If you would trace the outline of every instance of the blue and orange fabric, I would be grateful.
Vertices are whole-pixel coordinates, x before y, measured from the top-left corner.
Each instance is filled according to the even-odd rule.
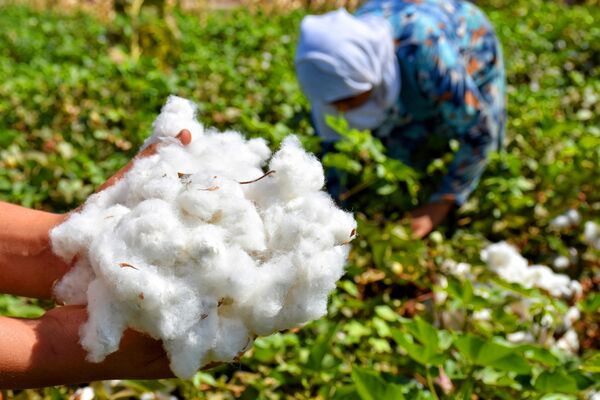
[[[431,158],[437,144],[457,140],[459,147],[446,175],[430,201],[449,199],[462,206],[476,186],[485,168],[489,152],[501,148],[504,136],[506,116],[506,96],[505,75],[501,48],[490,22],[476,6],[466,1],[450,0],[428,0],[412,1],[390,0],[372,0],[363,5],[354,15],[358,16],[377,15],[386,18],[392,27],[396,45],[396,54],[400,65],[401,91],[397,102],[384,123],[372,132],[386,145],[390,155],[416,167],[427,165]]]

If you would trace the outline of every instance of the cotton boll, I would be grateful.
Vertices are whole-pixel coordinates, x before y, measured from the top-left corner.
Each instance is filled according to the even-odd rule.
[[[82,258],[76,262],[74,266],[69,271],[54,287],[54,293],[57,299],[61,300],[64,305],[83,305],[87,304],[87,295],[86,290],[90,283],[94,280],[95,276],[91,266],[86,258]]]
[[[528,266],[527,260],[521,256],[515,248],[504,242],[501,242],[487,246],[481,253],[482,260],[486,262],[490,268],[505,280],[509,282],[518,283],[527,288],[536,287],[546,290],[553,296],[558,297],[568,297],[572,296],[576,293],[573,289],[573,283],[568,276],[554,273],[548,266],[538,265]]]
[[[571,223],[567,215],[560,215],[556,217],[550,222],[550,227],[557,230],[562,230],[570,227]]]
[[[568,218],[571,226],[578,226],[581,221],[581,217],[578,211],[574,209],[570,209],[565,214]]]
[[[255,336],[301,325],[326,313],[328,296],[342,275],[356,224],[352,215],[337,208],[329,196],[323,192],[323,169],[317,159],[303,150],[297,138],[287,138],[269,164],[278,171],[265,174],[271,153],[263,138],[247,140],[237,132],[204,131],[194,118],[195,106],[184,99],[170,97],[153,126],[153,135],[144,144],[162,141],[154,155],[135,160],[130,170],[114,185],[89,198],[84,207],[52,232],[52,243],[56,253],[69,262],[76,257],[78,264],[57,286],[57,294],[66,301],[81,303],[87,301],[89,318],[81,332],[81,341],[91,361],[99,361],[117,349],[124,330],[129,327],[161,340],[168,354],[172,371],[179,377],[190,377],[200,367],[212,361],[230,362],[249,346]],[[183,128],[191,130],[193,141],[185,147],[173,137]]]
[[[247,300],[251,294],[253,287],[258,284],[261,277],[260,272],[256,265],[256,261],[251,258],[248,254],[238,247],[232,247],[220,255],[218,261],[209,266],[200,274],[193,275],[197,283],[205,286],[207,291],[211,293],[215,293],[219,300],[223,298],[233,299],[236,305]]]
[[[236,318],[219,317],[218,321],[218,325],[215,345],[211,353],[211,360],[218,362],[228,362],[236,358],[241,353],[246,350],[252,341],[252,339],[243,321]]]
[[[258,157],[258,162],[261,166],[266,165],[266,163],[271,156],[272,155],[271,151],[268,146],[267,142],[262,138],[254,138],[247,141],[247,147],[250,152]]]
[[[474,312],[472,318],[476,321],[490,321],[491,319],[491,310],[489,309],[484,309]]]
[[[64,223],[57,226],[50,232],[50,236],[53,252],[69,262],[78,254],[83,250],[89,247],[97,230],[97,221],[102,222],[102,209],[90,205],[86,207],[85,213],[72,213]]]
[[[578,308],[573,306],[574,307],[570,307],[564,317],[563,322],[565,326],[565,327],[570,328],[574,325],[573,324],[580,320],[581,316],[581,314]]]
[[[571,247],[568,249],[569,253],[569,258],[568,256],[571,265],[577,264],[579,257],[577,248]]]
[[[319,243],[318,247],[330,247],[335,245],[335,239],[331,231],[327,229],[323,229],[323,224],[316,221],[316,217],[320,217],[311,212],[311,202],[296,203],[286,206],[274,206],[269,208],[264,214],[265,229],[267,234],[268,247],[273,251],[281,251],[288,252],[294,249],[298,243],[298,238],[303,237],[308,238],[315,243]],[[305,199],[296,199],[300,201]]]
[[[593,391],[589,392],[586,398],[588,400],[600,400],[600,391]]]
[[[176,259],[172,256],[181,254],[185,246],[186,238],[184,232],[172,206],[164,201],[157,199],[142,202],[120,221],[116,228],[115,234],[124,241],[129,248],[136,249],[136,253],[142,255],[147,262],[168,266],[172,265]]]
[[[268,246],[271,250],[289,251],[297,246],[299,237],[312,240],[320,249],[329,248],[349,242],[356,229],[356,223],[350,214],[335,208],[330,197],[318,192],[294,199],[285,204],[277,204],[264,211],[263,217],[267,234]]]
[[[198,123],[195,117],[197,109],[196,105],[190,101],[180,97],[174,96],[169,96],[166,103],[163,107],[159,116],[154,122],[152,128],[154,133],[143,143],[142,150],[152,143],[155,143],[159,138],[170,137],[174,137],[183,129],[187,129],[192,133],[192,137],[200,137],[203,133],[203,129],[202,125]]]
[[[236,244],[247,251],[253,251],[257,252],[264,251],[266,246],[265,231],[261,217],[252,202],[245,198],[239,184],[229,181],[224,181],[218,192],[219,196],[219,204],[223,207],[219,217],[214,223],[226,229],[229,233],[232,244]]]
[[[481,256],[482,260],[484,261],[494,269],[498,269],[504,267],[522,268],[527,266],[527,262],[517,251],[514,247],[504,242],[498,242],[500,243],[493,244],[487,247],[482,251]]]
[[[186,262],[192,262],[195,260],[203,260],[206,262],[199,265],[193,265],[187,268],[183,272],[191,274],[193,279],[194,272],[199,274],[199,281],[202,281],[211,267],[216,268],[220,268],[221,264],[226,262],[226,250],[225,240],[227,233],[223,228],[210,224],[201,224],[190,229],[184,252],[187,256]]]
[[[140,202],[150,199],[160,199],[171,203],[181,188],[182,184],[178,176],[178,171],[168,163],[161,160],[159,155],[149,156],[138,161],[136,166],[125,176],[126,198],[124,202],[127,206],[132,207]]]
[[[316,157],[305,152],[296,136],[288,136],[283,142],[281,148],[274,156],[269,165],[270,169],[276,171],[274,179],[279,187],[282,198],[288,199],[292,199],[307,193],[321,190],[324,185],[324,176],[323,167]]]
[[[82,325],[80,333],[81,337],[81,345],[88,353],[87,360],[91,362],[101,362],[109,354],[117,350],[123,333],[126,328],[126,318],[127,318],[112,299],[112,297],[104,284],[100,280],[96,279],[89,285],[87,294],[88,300],[88,313],[89,317],[86,323]]]
[[[194,290],[181,280],[160,278],[149,274],[143,274],[147,276],[140,279],[145,289],[141,287],[135,291],[140,290],[135,298],[137,304],[130,301],[131,311],[135,313],[129,322],[132,327],[147,333],[155,338],[171,339],[192,328],[195,324],[207,311],[200,298],[194,294]]]
[[[559,231],[575,227],[579,225],[581,221],[581,217],[579,213],[576,209],[569,209],[564,213],[554,218],[550,223],[550,227],[555,230]]]
[[[556,342],[555,347],[564,351],[572,354],[576,354],[579,350],[579,342],[577,333],[574,330],[570,329]]]
[[[535,338],[533,336],[530,332],[519,331],[507,335],[507,340],[512,343],[518,344],[527,343],[533,343],[535,342]]]
[[[458,263],[454,260],[446,259],[442,264],[442,270],[452,275],[463,278],[467,277],[471,272],[471,265],[467,263]]]
[[[563,270],[568,268],[570,264],[570,259],[564,256],[559,256],[554,259],[553,263],[553,267],[558,270]]]
[[[583,289],[580,283],[580,282],[574,280],[569,283],[569,287],[574,297],[576,297],[576,298],[581,296],[583,292]]]
[[[50,231],[50,240],[51,238],[53,252],[65,260],[71,261],[80,251],[88,246],[92,242],[86,243],[84,239],[91,239],[91,235],[85,235],[86,228],[90,227],[90,233],[93,229],[91,224],[86,221],[87,217],[77,213],[71,215],[66,222],[56,227]]]
[[[279,256],[272,259],[260,267],[256,283],[252,289],[252,294],[249,301],[245,304],[249,318],[246,321],[246,325],[254,332],[258,335],[266,335],[278,329],[278,316],[284,305],[285,299],[296,278],[296,272],[294,268],[293,262],[290,256]]]
[[[347,252],[346,246],[339,246],[324,252],[316,252],[310,243],[302,243],[295,254],[293,261],[298,271],[298,278],[288,292],[279,315],[278,329],[287,329],[295,326],[305,321],[317,319],[326,314],[328,295],[335,287],[335,283],[343,274],[343,269]]]
[[[448,295],[447,291],[445,290],[448,286],[448,281],[447,277],[443,275],[439,275],[438,278],[438,284],[439,288],[436,287],[434,293],[434,301],[436,305],[441,305],[445,303],[447,299]]]
[[[584,237],[586,242],[591,246],[599,250],[600,250],[600,226],[592,221],[587,221],[584,226]]]
[[[77,389],[73,395],[72,399],[79,400],[93,400],[95,397],[94,389],[88,386],[85,386],[87,387]]]
[[[163,341],[164,348],[169,356],[170,362],[170,367],[176,376],[185,379],[190,379],[198,369],[209,361],[208,352],[216,345],[216,336],[218,325],[218,316],[215,307],[207,312],[206,316],[200,319],[191,329],[174,339]]]

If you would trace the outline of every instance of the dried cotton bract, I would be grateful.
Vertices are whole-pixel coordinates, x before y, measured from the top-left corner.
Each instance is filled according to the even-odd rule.
[[[129,326],[162,341],[170,358],[172,371],[179,377],[189,377],[200,367],[210,362],[229,362],[249,347],[255,337],[296,326],[326,314],[328,295],[342,274],[356,223],[352,215],[337,208],[329,196],[321,190],[324,184],[323,169],[318,160],[304,151],[297,137],[288,137],[273,157],[263,139],[246,140],[237,132],[205,132],[195,118],[195,106],[187,100],[171,96],[153,126],[154,133],[145,145],[157,140],[165,141],[156,154],[136,161],[132,169],[115,185],[89,198],[83,209],[51,232],[54,252],[66,260],[77,260],[75,266],[56,287],[56,296],[68,304],[88,304],[89,319],[81,329],[81,342],[91,361],[98,362],[117,349],[124,330]],[[172,138],[184,127],[192,132],[193,141],[185,147]]]

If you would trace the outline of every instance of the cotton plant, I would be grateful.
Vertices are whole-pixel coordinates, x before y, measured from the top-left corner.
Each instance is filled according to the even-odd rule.
[[[481,257],[488,267],[500,276],[505,281],[518,284],[526,288],[538,288],[545,291],[554,298],[567,300],[575,298],[581,295],[582,289],[579,282],[571,279],[565,275],[556,273],[546,266],[540,265],[529,265],[528,261],[521,255],[515,247],[505,242],[490,244],[481,253]],[[536,341],[549,346],[558,348],[566,352],[575,353],[579,350],[579,341],[573,326],[581,317],[579,309],[573,305],[563,313],[551,305],[546,305],[540,311],[542,316],[539,322],[532,325],[529,332],[520,331],[507,335],[508,340],[515,343],[532,342]],[[533,305],[532,300],[524,299],[519,302],[524,304],[521,313],[524,318],[529,317]],[[557,341],[549,333],[557,329],[563,332]]]
[[[515,247],[505,242],[500,242],[487,246],[481,253],[481,257],[483,261],[487,263],[488,267],[506,281],[519,284],[526,288],[530,288],[535,287],[546,291],[553,296],[558,298],[563,297],[571,297],[581,292],[581,285],[576,281],[570,279],[567,275],[555,273],[552,269],[544,265],[529,265],[528,261],[519,253]]]
[[[263,139],[246,139],[239,132],[206,130],[196,119],[196,105],[184,99],[171,96],[153,125],[153,133],[143,146],[162,141],[155,155],[138,159],[124,177],[114,185],[91,196],[82,208],[50,233],[54,252],[65,260],[74,263],[74,268],[55,286],[56,297],[67,304],[87,304],[89,318],[81,330],[81,344],[88,353],[88,361],[99,362],[117,350],[125,328],[132,328],[161,340],[170,360],[171,369],[179,377],[187,378],[200,368],[212,362],[230,362],[250,347],[255,337],[302,325],[326,314],[328,296],[344,272],[350,242],[356,231],[356,223],[352,215],[338,208],[324,189],[324,174],[320,161],[304,150],[295,135],[287,137],[274,155]],[[192,133],[192,142],[184,147],[174,138],[182,128]]]
[[[505,242],[487,245],[479,255],[487,268],[483,268],[446,258],[440,265],[434,297],[437,311],[436,318],[447,329],[462,330],[469,324],[485,330],[494,324],[496,313],[510,315],[515,328],[527,327],[523,330],[508,331],[505,338],[512,343],[536,343],[548,347],[554,347],[570,353],[576,353],[580,347],[574,325],[581,317],[579,309],[575,306],[567,307],[565,303],[574,301],[581,293],[582,288],[578,281],[571,280],[567,275],[556,273],[546,266],[540,265],[531,265],[518,251],[515,247]],[[480,275],[489,269],[505,281],[517,284],[525,288],[537,288],[547,295],[536,296],[528,296],[517,291],[510,291],[492,281],[481,280]],[[471,292],[470,299],[466,304],[461,291]],[[453,290],[449,290],[450,279],[455,281]]]

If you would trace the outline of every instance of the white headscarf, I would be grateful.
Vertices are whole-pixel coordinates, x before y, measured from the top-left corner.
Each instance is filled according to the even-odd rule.
[[[302,89],[311,103],[316,126],[319,134],[327,140],[335,140],[339,135],[325,124],[324,116],[328,114],[337,115],[337,111],[330,103],[373,90],[369,100],[359,107],[349,111],[344,115],[351,127],[362,129],[375,129],[384,122],[388,110],[392,108],[397,101],[400,89],[400,80],[399,65],[395,54],[391,27],[385,18],[376,16],[353,17],[344,8],[318,16],[306,16],[301,23],[300,39],[295,58],[297,76]]]

